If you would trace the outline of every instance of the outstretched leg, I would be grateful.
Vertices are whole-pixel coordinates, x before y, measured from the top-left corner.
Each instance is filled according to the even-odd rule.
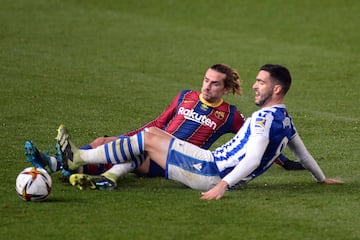
[[[108,163],[115,164],[143,160],[145,151],[146,151],[148,155],[162,167],[165,168],[168,147],[172,136],[156,128],[149,128],[135,135],[104,144],[94,149],[86,150],[81,150],[74,145],[70,139],[70,136],[67,129],[61,124],[58,130],[58,134],[56,138],[61,149],[63,161],[63,167],[69,170],[73,170],[83,165],[89,164]]]

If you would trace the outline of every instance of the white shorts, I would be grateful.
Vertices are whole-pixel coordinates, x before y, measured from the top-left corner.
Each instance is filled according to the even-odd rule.
[[[217,167],[213,159],[213,156],[209,150],[205,150],[192,144],[175,138],[170,141],[169,150],[167,158],[165,175],[166,173],[166,178],[174,180],[182,183],[188,186],[193,189],[206,191],[210,189],[220,182],[221,178],[219,176]]]

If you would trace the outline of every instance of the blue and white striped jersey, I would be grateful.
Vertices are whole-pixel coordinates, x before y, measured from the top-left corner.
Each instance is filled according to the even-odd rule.
[[[220,177],[223,178],[233,170],[242,160],[246,159],[246,164],[250,165],[254,164],[255,168],[250,168],[249,172],[242,170],[241,174],[246,174],[240,179],[243,181],[248,181],[260,175],[266,171],[285,148],[287,144],[297,133],[292,121],[286,109],[285,105],[281,104],[266,108],[261,109],[253,113],[251,117],[247,119],[244,125],[232,139],[212,152],[215,161],[218,168]],[[258,151],[263,151],[264,150],[258,148],[256,143],[259,143],[259,138],[261,143],[266,144],[264,153]],[[252,153],[257,153],[259,159],[247,159],[246,156],[253,155]],[[251,151],[256,151],[258,152],[249,152]]]

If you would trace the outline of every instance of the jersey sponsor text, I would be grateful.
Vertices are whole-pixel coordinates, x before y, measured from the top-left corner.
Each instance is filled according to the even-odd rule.
[[[192,109],[187,109],[183,107],[180,107],[178,111],[178,114],[183,115],[185,119],[193,121],[201,124],[202,125],[208,126],[214,130],[216,129],[217,125],[215,122],[208,118],[207,117],[206,115],[202,115],[196,112]]]

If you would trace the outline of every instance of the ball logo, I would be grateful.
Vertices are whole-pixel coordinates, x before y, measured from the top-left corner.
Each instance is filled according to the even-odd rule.
[[[26,174],[31,175],[33,180],[35,180],[39,174],[42,174],[42,172],[41,172],[35,168],[31,168],[31,170],[29,171],[25,171],[24,174]]]

